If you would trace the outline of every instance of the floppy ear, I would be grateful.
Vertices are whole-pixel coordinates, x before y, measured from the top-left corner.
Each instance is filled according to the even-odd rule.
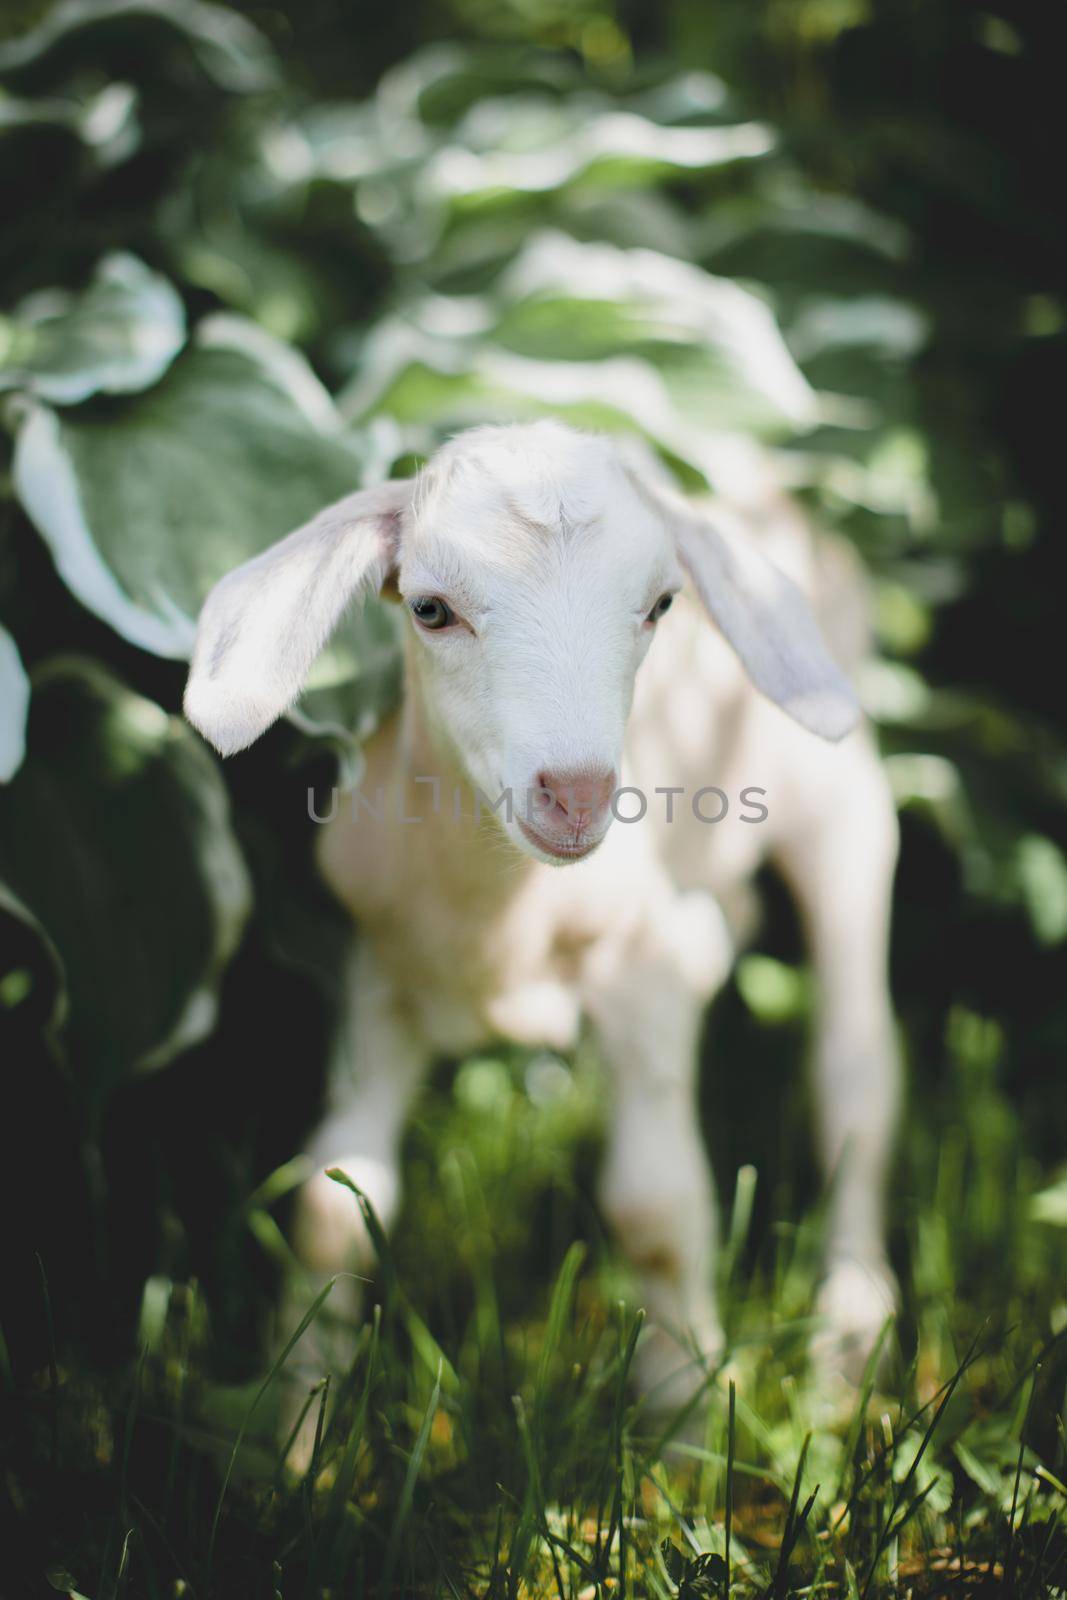
[[[736,652],[753,684],[803,727],[829,741],[840,741],[856,724],[861,713],[853,689],[829,652],[806,600],[794,582],[742,538],[725,533],[672,488],[632,477],[640,492],[664,514],[673,530],[679,559],[687,571],[708,613]]]
[[[201,611],[184,702],[185,717],[225,756],[251,744],[294,702],[314,662],[356,591],[377,592],[396,561],[401,517],[411,497],[411,482],[392,481],[355,493],[320,512],[313,520],[223,578],[210,592]]]

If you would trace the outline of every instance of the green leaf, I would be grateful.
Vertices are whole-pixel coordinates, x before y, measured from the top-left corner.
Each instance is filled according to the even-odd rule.
[[[1041,835],[1029,834],[1020,839],[1016,847],[1016,871],[1035,935],[1041,944],[1050,946],[1060,943],[1067,935],[1067,860],[1055,842]]]
[[[791,358],[767,305],[744,289],[652,250],[581,243],[556,232],[536,234],[486,297],[436,297],[413,303],[373,329],[361,353],[358,376],[341,397],[342,408],[355,417],[381,412],[402,422],[451,427],[478,421],[548,413],[608,428],[638,430],[705,477],[715,477],[715,431],[755,430],[776,435],[813,424],[815,397]]]
[[[432,211],[458,203],[462,210],[503,204],[528,195],[554,195],[574,184],[643,185],[669,175],[701,172],[768,154],[777,144],[773,129],[761,123],[672,126],[672,121],[705,116],[719,97],[707,87],[713,80],[702,74],[705,93],[689,93],[699,75],[687,74],[653,94],[637,96],[627,104],[589,89],[562,58],[496,58],[450,46],[432,45],[386,74],[376,95],[366,102],[311,105],[286,127],[290,138],[302,141],[301,160],[319,176],[356,180],[388,169],[412,183],[410,198]],[[573,92],[563,98],[556,92],[568,77]]]
[[[0,625],[0,783],[9,781],[17,771],[23,758],[25,743],[25,730],[30,691],[16,643],[4,628]]]
[[[365,457],[343,430],[330,398],[298,354],[239,317],[217,316],[200,325],[191,345],[154,388],[138,396],[93,403],[62,414],[41,405],[29,406],[18,431],[14,464],[15,492],[52,551],[60,575],[79,600],[129,641],[164,658],[188,658],[201,602],[218,578],[360,484]],[[385,606],[372,601],[345,626],[318,664],[295,720],[310,731],[327,731],[343,742],[350,730],[365,733],[397,695],[399,671],[395,620]]]
[[[458,128],[454,138],[420,173],[420,191],[428,196],[441,196],[469,207],[502,202],[516,195],[552,193],[579,182],[634,187],[670,173],[707,170],[735,161],[766,155],[774,146],[775,137],[766,125],[755,123],[716,127],[668,127],[632,111],[612,109],[597,111],[579,99],[550,105],[543,100],[509,98],[481,101]]]
[[[1047,1188],[1033,1196],[1030,1203],[1030,1215],[1036,1221],[1067,1228],[1067,1169],[1064,1170],[1057,1179]]]
[[[716,1552],[706,1552],[695,1557],[687,1563],[685,1572],[679,1587],[679,1600],[707,1600],[723,1591],[727,1570],[724,1557]]]
[[[808,988],[803,973],[791,966],[759,953],[748,953],[738,963],[736,974],[737,986],[748,1008],[761,1023],[772,1026],[796,1020],[803,1016],[808,999]]]
[[[67,1007],[66,977],[59,954],[41,923],[11,889],[0,878],[0,923],[15,924],[15,938],[6,930],[2,943],[6,970],[0,970],[0,1008],[9,1008],[19,1004],[36,988],[39,977],[44,976],[48,986],[48,1004],[41,1021],[52,1036],[65,1018]]]
[[[0,320],[0,389],[21,389],[55,405],[74,405],[97,393],[119,394],[148,388],[160,378],[185,343],[185,316],[180,297],[166,279],[154,273],[133,255],[118,253],[102,260],[89,287],[79,295],[57,289],[41,291],[22,302],[9,321]]]
[[[229,824],[226,794],[215,763],[189,729],[88,661],[64,660],[51,663],[36,674],[27,756],[17,777],[0,795],[0,872],[52,941],[66,974],[69,996],[66,1038],[87,1094],[104,1090],[130,1069],[156,1067],[205,1036],[214,1025],[218,977],[237,944],[250,904],[249,878]]]
[[[184,44],[204,76],[224,90],[244,93],[271,88],[276,80],[275,60],[263,35],[246,19],[228,8],[201,0],[62,0],[49,8],[37,26],[0,46],[0,76],[16,77],[55,69],[57,63],[98,66],[111,39],[119,42],[127,59],[134,41],[141,45],[145,59],[166,62],[175,42]]]
[[[67,141],[75,153],[89,152],[99,166],[108,168],[126,157],[137,144],[138,134],[136,112],[137,94],[130,84],[109,83],[94,93],[33,98],[16,97],[0,90],[0,160],[5,178],[17,176],[19,160],[34,153],[34,141]]]

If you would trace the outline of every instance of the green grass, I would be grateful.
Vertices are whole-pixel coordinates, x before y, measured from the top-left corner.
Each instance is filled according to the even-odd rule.
[[[759,1221],[764,1180],[743,1169],[725,1215],[722,1288],[730,1351],[687,1413],[665,1419],[639,1404],[627,1379],[641,1320],[628,1306],[626,1273],[602,1232],[593,1202],[601,1084],[593,1064],[521,1056],[472,1060],[430,1086],[406,1141],[406,1208],[367,1296],[367,1315],[330,1387],[307,1395],[319,1429],[311,1470],[298,1479],[285,1469],[275,1418],[284,1385],[301,1383],[302,1355],[330,1320],[330,1297],[313,1306],[290,1352],[245,1387],[221,1384],[211,1306],[195,1284],[153,1279],[145,1293],[139,1353],[107,1377],[56,1353],[29,1385],[6,1380],[3,1488],[9,1537],[0,1592],[14,1599],[61,1590],[103,1600],[116,1596],[317,1597],[364,1594],[674,1600],[811,1595],[1053,1594],[1067,1585],[1067,1458],[1063,1416],[1066,1229],[1037,1219],[1031,1193],[1036,1178],[989,1073],[990,1039],[973,1019],[956,1017],[949,1046],[957,1064],[934,1125],[923,1107],[910,1116],[894,1201],[905,1309],[860,1392],[820,1393],[805,1360],[821,1239],[817,1203],[795,1218],[777,1205]],[[284,1260],[284,1170],[245,1204],[242,1250]]]

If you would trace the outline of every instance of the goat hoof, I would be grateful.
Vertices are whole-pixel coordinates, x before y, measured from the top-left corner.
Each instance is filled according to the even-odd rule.
[[[893,1273],[885,1262],[848,1259],[834,1263],[820,1287],[816,1303],[817,1328],[810,1345],[811,1363],[817,1374],[828,1380],[839,1379],[854,1388],[862,1382],[867,1363],[888,1318],[894,1315],[898,1307],[898,1289]]]
[[[700,1392],[709,1393],[711,1388],[710,1374],[719,1367],[726,1343],[720,1326],[716,1320],[693,1332],[692,1342],[684,1342],[659,1325],[651,1325],[644,1334],[636,1354],[634,1371],[637,1387],[651,1410],[660,1413],[674,1412],[682,1408]]]
[[[352,1263],[364,1271],[374,1262],[375,1252],[355,1196],[348,1187],[328,1177],[326,1171],[319,1171],[303,1185],[297,1200],[293,1230],[294,1248],[298,1257],[310,1268],[321,1273],[335,1272]],[[400,1182],[393,1165],[364,1155],[338,1159],[332,1165],[344,1172],[367,1196],[379,1219],[387,1223],[395,1207]]]

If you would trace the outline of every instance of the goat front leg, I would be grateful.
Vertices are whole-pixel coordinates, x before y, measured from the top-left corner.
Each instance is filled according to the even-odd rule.
[[[297,1194],[292,1229],[293,1247],[306,1275],[291,1285],[283,1306],[281,1337],[287,1339],[317,1292],[336,1274],[347,1274],[336,1283],[319,1324],[308,1330],[292,1361],[304,1377],[294,1404],[287,1405],[282,1421],[291,1427],[310,1385],[350,1359],[351,1329],[360,1311],[359,1281],[373,1272],[375,1250],[352,1190],[326,1176],[329,1168],[339,1168],[362,1190],[386,1231],[395,1217],[400,1197],[399,1143],[409,1107],[421,1081],[429,1057],[399,1013],[391,986],[378,974],[371,951],[362,944],[354,956],[346,1010],[332,1058],[327,1095],[327,1112],[303,1155],[312,1172]],[[290,1457],[295,1465],[306,1465],[315,1431],[311,1415]]]
[[[811,1348],[816,1364],[856,1382],[885,1320],[895,1309],[897,1293],[885,1248],[885,1194],[899,1111],[900,1067],[888,981],[888,944],[892,890],[898,835],[892,799],[873,745],[862,736],[841,750],[842,766],[821,816],[796,832],[779,852],[780,866],[794,890],[806,928],[818,990],[813,1060],[816,1121],[821,1161],[829,1188],[825,1275],[816,1304],[821,1324]]]
[[[600,1187],[602,1209],[638,1276],[642,1303],[650,1322],[636,1356],[637,1383],[655,1406],[672,1407],[685,1402],[703,1380],[702,1362],[718,1360],[723,1345],[713,1283],[717,1228],[714,1190],[700,1128],[696,1089],[698,1048],[704,1008],[730,967],[730,940],[717,905],[702,894],[671,895],[657,917],[629,940],[605,946],[593,959],[585,1000],[611,1080],[612,1100]]]
[[[391,987],[377,975],[370,951],[361,946],[356,958],[346,1014],[331,1067],[326,1116],[315,1132],[304,1154],[313,1172],[298,1195],[293,1234],[295,1250],[304,1264],[321,1273],[337,1272],[350,1265],[363,1272],[374,1262],[373,1246],[351,1192],[325,1175],[330,1167],[340,1167],[366,1195],[386,1230],[396,1214],[400,1193],[399,1142],[410,1103],[422,1079],[427,1059],[423,1046],[398,1013]]]

